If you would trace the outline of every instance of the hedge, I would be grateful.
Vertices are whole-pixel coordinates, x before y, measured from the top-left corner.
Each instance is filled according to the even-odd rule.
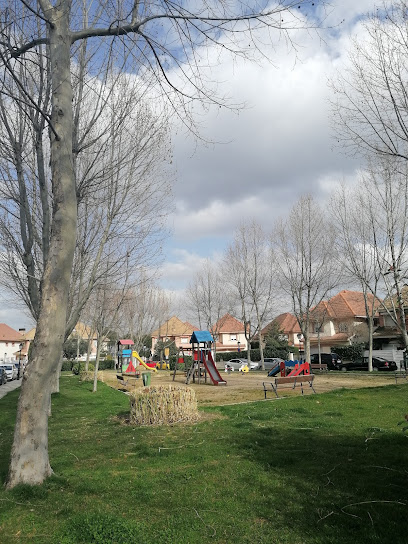
[[[62,371],[69,371],[73,372],[78,373],[85,370],[86,361],[77,362],[75,359],[70,361],[63,361]],[[99,370],[115,369],[115,360],[105,359],[107,360],[99,360]],[[95,360],[91,360],[89,363],[89,369],[94,369]]]
[[[263,351],[264,358],[280,358],[286,360],[288,357],[288,351],[285,349],[274,348],[270,348],[266,347]],[[247,351],[241,351],[239,352],[217,353],[217,362],[223,361],[227,361],[236,358],[247,359]],[[261,360],[260,349],[251,349],[250,353],[251,355],[251,361],[256,362]],[[299,351],[298,348],[291,348],[291,351],[297,355]]]

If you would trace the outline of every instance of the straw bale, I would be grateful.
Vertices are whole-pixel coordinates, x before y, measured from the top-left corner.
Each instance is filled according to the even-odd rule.
[[[197,406],[197,402],[194,391],[190,388],[171,385],[166,386],[149,386],[130,394],[130,423],[136,425],[157,425],[170,424],[178,422],[189,422],[197,420],[199,416]]]
[[[80,381],[87,382],[92,382],[94,378],[94,372],[88,371],[81,371],[79,375]]]

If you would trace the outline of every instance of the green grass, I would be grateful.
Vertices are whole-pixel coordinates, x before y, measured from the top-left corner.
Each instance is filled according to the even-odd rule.
[[[53,415],[50,421],[50,456],[55,475],[40,487],[21,486],[10,492],[0,489],[0,543],[111,544],[154,544],[237,543],[300,544],[408,543],[408,436],[397,424],[408,411],[407,385],[337,392],[204,410],[213,417],[198,424],[151,428],[132,428],[121,423],[128,410],[128,397],[101,384],[93,395],[89,384],[64,376],[61,381],[61,393],[53,397]],[[4,483],[7,472],[18,392],[12,392],[0,401],[0,477]]]

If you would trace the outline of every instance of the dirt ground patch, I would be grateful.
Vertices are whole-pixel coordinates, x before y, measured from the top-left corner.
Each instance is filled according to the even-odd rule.
[[[228,385],[222,386],[214,386],[210,380],[205,384],[189,384],[195,391],[199,404],[205,406],[230,404],[255,401],[264,399],[262,381],[271,381],[266,372],[254,371],[247,374],[236,372],[224,375]],[[395,384],[394,373],[353,373],[330,372],[315,375],[314,386],[316,393],[320,393],[342,388],[353,389],[382,386]],[[185,384],[185,374],[179,371],[173,383],[172,373],[167,371],[160,371],[152,374],[151,381],[152,385],[179,384]],[[100,380],[117,389],[121,388],[114,371],[104,371],[100,373]],[[142,388],[143,384],[141,379],[132,378],[131,387],[127,387],[128,390]],[[299,387],[293,391],[286,387],[282,392],[282,396],[301,395]],[[305,394],[309,394],[309,387],[305,386]],[[405,380],[398,383],[406,383]]]

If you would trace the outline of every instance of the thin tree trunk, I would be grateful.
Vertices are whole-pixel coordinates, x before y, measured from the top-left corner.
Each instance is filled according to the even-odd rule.
[[[373,356],[373,332],[374,330],[373,317],[369,315],[368,322],[369,346],[368,368],[368,371],[371,372],[373,371],[373,364],[372,360]]]
[[[52,473],[48,452],[48,413],[53,375],[57,369],[64,339],[70,278],[74,252],[77,215],[77,209],[72,160],[72,93],[70,73],[70,52],[69,9],[63,10],[52,8],[47,15],[54,23],[49,26],[50,54],[53,93],[51,122],[53,129],[51,133],[51,169],[54,204],[49,254],[44,273],[41,306],[33,348],[32,357],[23,379],[18,406],[7,486],[11,488],[21,483],[33,485],[40,484]]]
[[[97,344],[97,349],[96,356],[94,373],[93,392],[97,392],[97,378],[99,366],[99,362],[102,342],[101,341],[100,335],[98,333]]]

